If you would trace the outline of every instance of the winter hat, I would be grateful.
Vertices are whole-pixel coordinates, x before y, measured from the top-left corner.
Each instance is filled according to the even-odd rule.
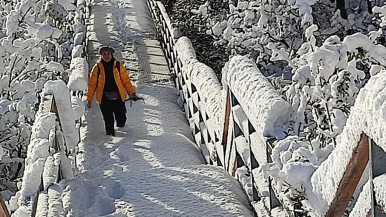
[[[107,51],[111,53],[112,55],[115,51],[112,47],[108,46],[102,46],[99,50],[99,52],[102,56],[102,53]]]

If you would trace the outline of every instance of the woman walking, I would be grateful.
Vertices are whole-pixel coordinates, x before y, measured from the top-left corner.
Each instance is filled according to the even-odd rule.
[[[112,47],[106,46],[102,46],[99,51],[101,57],[97,64],[95,64],[92,70],[90,79],[89,79],[87,99],[87,107],[91,109],[91,102],[95,94],[101,110],[105,124],[106,135],[110,135],[115,136],[114,125],[116,120],[117,127],[123,127],[126,122],[126,109],[125,105],[126,97],[126,91],[134,102],[140,98],[136,94],[136,89],[132,84],[126,68],[119,61],[115,59],[113,55],[115,51]]]

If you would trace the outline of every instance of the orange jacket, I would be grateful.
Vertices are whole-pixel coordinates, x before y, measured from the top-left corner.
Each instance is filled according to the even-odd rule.
[[[87,101],[92,101],[92,100],[96,91],[96,99],[99,104],[101,103],[105,81],[105,73],[103,65],[101,59],[95,64],[92,70],[90,80],[89,78],[88,88]],[[131,95],[135,94],[136,90],[132,84],[130,78],[126,69],[121,62],[119,63],[120,73],[116,67],[115,68],[117,60],[114,60],[114,65],[113,70],[115,81],[119,91],[119,93],[123,102],[126,100],[126,91]],[[99,80],[98,77],[98,65],[99,67]]]

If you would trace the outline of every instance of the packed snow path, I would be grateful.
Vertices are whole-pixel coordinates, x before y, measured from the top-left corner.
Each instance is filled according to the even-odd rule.
[[[137,88],[138,95],[145,97],[145,103],[138,101],[133,103],[127,102],[127,125],[122,129],[116,129],[116,137],[105,135],[103,121],[99,107],[94,101],[86,116],[86,124],[81,130],[82,139],[77,157],[79,173],[75,179],[68,182],[64,192],[64,211],[67,216],[207,216],[253,216],[252,208],[237,181],[220,168],[204,164],[203,159],[195,145],[186,119],[178,104],[177,93],[169,79],[167,66],[160,46],[155,37],[155,31],[145,0],[127,0],[123,2],[111,0],[97,0],[92,7],[90,24],[88,25],[90,66],[99,59],[98,49],[101,44],[113,46],[116,50],[115,57],[125,64]]]

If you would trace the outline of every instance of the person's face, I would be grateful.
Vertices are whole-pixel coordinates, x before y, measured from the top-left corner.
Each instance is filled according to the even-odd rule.
[[[105,62],[109,62],[111,60],[112,56],[110,52],[108,51],[104,51],[102,54],[102,58]]]

